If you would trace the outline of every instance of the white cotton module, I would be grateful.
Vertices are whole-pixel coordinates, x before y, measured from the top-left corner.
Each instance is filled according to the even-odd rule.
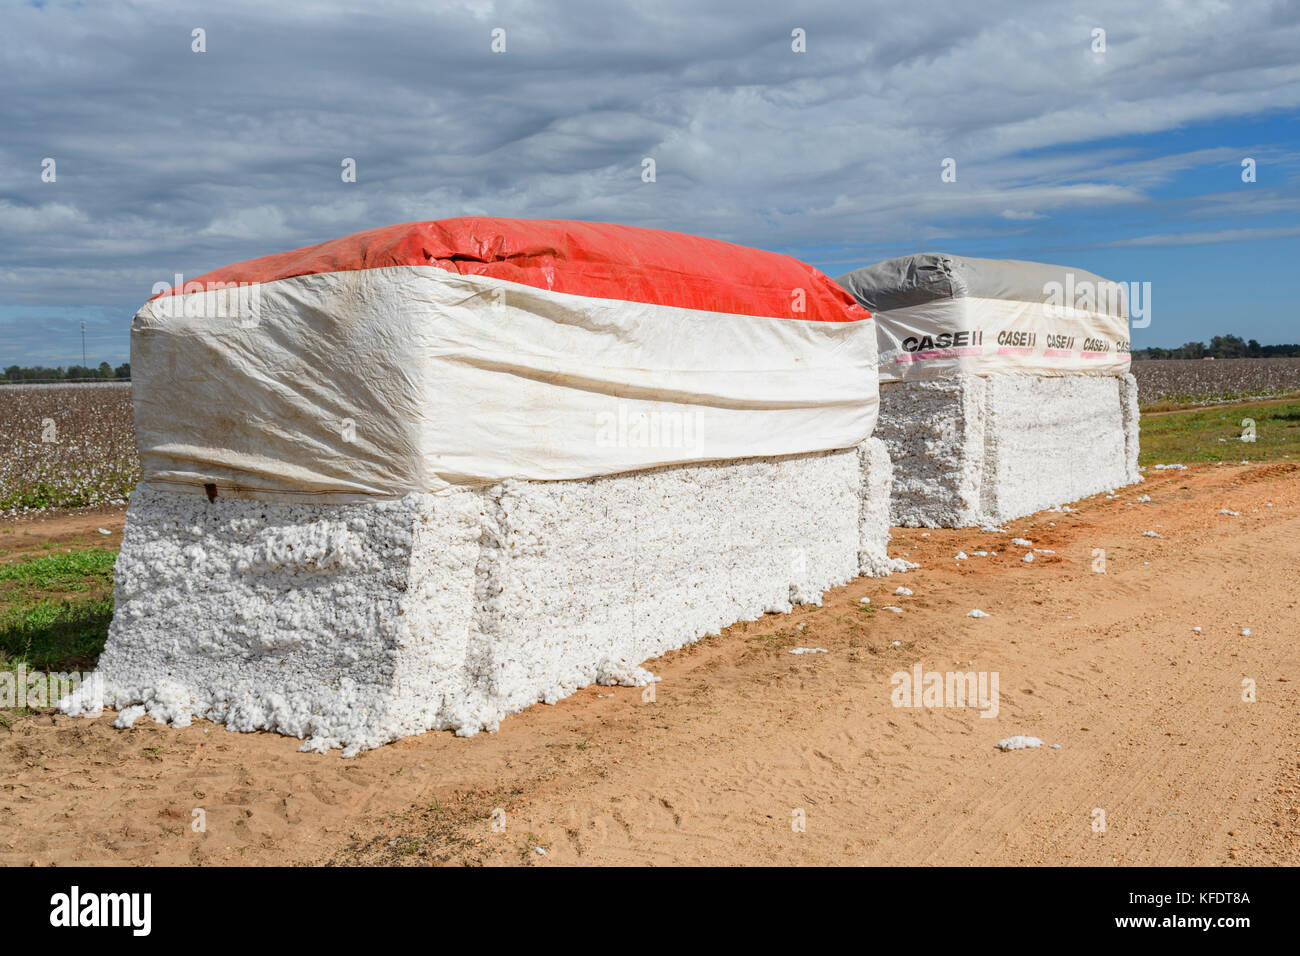
[[[1008,374],[983,376],[960,374],[946,379],[883,383],[876,435],[887,444],[895,470],[891,506],[894,523],[906,526],[997,528],[1001,523],[1045,508],[1072,515],[1068,502],[1139,481],[1135,457],[1137,445],[1136,385],[1129,376]]]
[[[901,596],[912,596],[914,592],[911,589],[901,586],[896,589],[895,594]]]
[[[1143,537],[1158,538],[1162,537],[1158,532],[1148,530],[1143,532]]]
[[[524,482],[353,505],[294,505],[137,490],[132,497],[116,578],[117,609],[101,664],[110,708],[139,704],[118,719],[123,725],[145,714],[177,726],[196,716],[226,723],[229,730],[272,730],[306,739],[305,749],[343,748],[349,754],[427,729],[495,730],[502,718],[538,701],[554,702],[591,683],[641,685],[656,679],[639,664],[737,621],[811,602],[857,575],[856,454],[852,450],[790,459],[683,466],[573,482]],[[636,605],[608,601],[609,594],[637,594]],[[69,713],[93,708],[68,702]]]
[[[888,560],[888,455],[870,436],[876,408],[875,336],[869,316],[825,276],[787,257],[678,234],[598,224],[470,218],[392,227],[220,270],[146,304],[131,327],[137,428],[145,479],[132,495],[115,576],[115,612],[98,672],[120,727],[145,716],[176,727],[204,717],[235,731],[271,730],[303,739],[305,750],[343,749],[345,756],[433,728],[471,735],[536,702],[553,703],[589,684],[640,686],[658,680],[642,663],[737,622],[811,603],[862,573],[863,556],[882,573],[901,567]],[[59,702],[68,713],[93,713],[97,702],[83,694]],[[225,283],[255,287],[257,296],[231,301]],[[791,288],[803,290],[802,310],[791,309]]]
[[[821,648],[796,647],[789,651],[790,654],[799,655],[805,654],[828,653],[827,649]]]
[[[1032,563],[1034,560],[1034,554],[1031,552],[1025,554],[1021,560],[1025,563]]]
[[[887,444],[895,472],[890,504],[895,525],[937,527],[990,526],[1046,508],[1072,513],[1066,502],[1140,482],[1137,386],[1130,369],[1127,304],[1109,296],[1113,284],[1083,271],[1038,263],[976,259],[940,254],[922,254],[890,260],[840,276],[838,281],[877,317],[881,403],[876,435]],[[1095,286],[1096,297],[1066,296]],[[1052,284],[1061,285],[1062,297],[1052,298]]]
[[[973,618],[986,618],[990,616],[988,613],[980,609],[976,608],[968,612],[966,616]]]
[[[1005,751],[1041,747],[1043,743],[1041,739],[1029,736],[1018,735],[1003,739],[995,745],[996,748]]]
[[[1026,547],[1032,547],[1032,541],[1028,539],[1017,537],[1019,538],[1013,538],[1011,542],[1013,546]]]

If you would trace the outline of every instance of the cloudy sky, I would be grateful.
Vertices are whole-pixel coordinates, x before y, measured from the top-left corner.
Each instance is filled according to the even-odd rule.
[[[1123,282],[1152,282],[1152,325],[1134,333],[1134,345],[1172,345],[1230,330],[1263,342],[1300,341],[1296,289],[1300,248],[1300,3],[1295,2],[889,3],[637,2],[389,2],[223,2],[216,11],[182,2],[0,2],[0,365],[81,363],[80,321],[86,321],[89,362],[126,360],[130,318],[157,282],[384,224],[471,214],[599,220],[683,231],[791,253],[834,275],[892,256],[925,250],[1068,263]],[[357,182],[342,182],[342,159],[356,159]],[[955,160],[956,182],[942,182],[943,160]],[[656,181],[642,182],[644,158],[655,160]],[[1256,182],[1242,182],[1245,158],[1255,160]],[[193,52],[195,28],[205,30],[206,52]],[[794,52],[792,31],[803,30],[807,52]],[[504,30],[505,53],[492,51],[495,29]],[[42,181],[44,160],[54,159],[55,181]]]

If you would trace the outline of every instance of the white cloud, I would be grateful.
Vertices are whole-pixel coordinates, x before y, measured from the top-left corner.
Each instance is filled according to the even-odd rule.
[[[216,218],[200,231],[199,235],[246,240],[275,239],[290,235],[285,214],[280,208],[265,205],[244,209],[235,209]]]
[[[24,206],[0,199],[0,225],[5,233],[19,234],[27,232],[57,229],[64,229],[84,223],[86,219],[85,215],[73,204],[58,202],[45,202],[38,205]]]

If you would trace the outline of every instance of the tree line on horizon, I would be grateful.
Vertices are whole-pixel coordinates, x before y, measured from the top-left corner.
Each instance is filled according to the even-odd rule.
[[[130,380],[130,363],[126,362],[114,368],[107,362],[101,362],[98,367],[89,367],[78,365],[54,368],[41,366],[23,367],[15,364],[4,369],[4,379],[9,382],[36,382]]]
[[[1186,343],[1180,347],[1170,348],[1152,347],[1132,350],[1131,355],[1134,360],[1153,359],[1203,359],[1207,357],[1218,359],[1300,357],[1300,344],[1261,345],[1256,339],[1243,340],[1240,336],[1228,334],[1213,337],[1208,345],[1199,341]]]

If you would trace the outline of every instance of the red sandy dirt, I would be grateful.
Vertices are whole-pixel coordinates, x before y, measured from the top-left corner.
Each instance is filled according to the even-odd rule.
[[[0,565],[68,550],[96,547],[120,550],[125,513],[124,507],[90,509],[19,519],[0,519]],[[103,536],[101,529],[110,533]]]
[[[590,687],[561,702],[508,718],[499,733],[466,739],[433,732],[348,759],[295,752],[299,741],[268,734],[238,735],[203,721],[179,732],[141,720],[132,731],[113,730],[110,715],[97,720],[38,714],[0,728],[0,864],[460,863],[465,864],[1300,864],[1300,468],[1285,463],[1151,472],[1143,485],[1079,503],[1075,514],[1047,513],[1009,523],[1006,532],[896,530],[892,550],[921,563],[921,570],[885,579],[860,579],[827,595],[825,604],[736,626],[650,664],[663,679],[648,702],[641,689]],[[990,720],[973,708],[902,709],[891,706],[891,675],[920,663],[928,670],[997,671],[1001,710]],[[1041,737],[1042,749],[1001,753],[993,743],[1014,733]],[[1014,534],[1052,552],[1025,564]],[[1094,549],[1105,549],[1106,573],[1093,573]],[[1243,679],[1255,681],[1257,701],[1243,701]],[[795,646],[826,648],[829,653],[791,656]],[[206,832],[194,831],[195,809],[206,813]],[[791,827],[798,810],[807,822],[803,833]]]

